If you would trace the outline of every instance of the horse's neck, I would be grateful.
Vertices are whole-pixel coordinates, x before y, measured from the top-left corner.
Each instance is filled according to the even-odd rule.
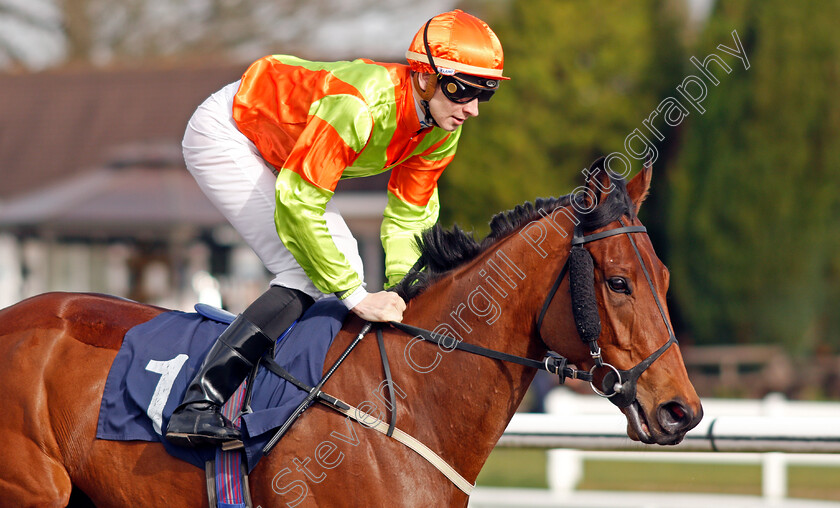
[[[436,283],[411,303],[404,321],[474,344],[511,354],[537,359],[542,358],[546,348],[535,337],[535,317],[551,284],[544,266],[537,268],[531,247],[513,237]],[[410,378],[421,395],[417,401],[411,401],[413,416],[418,427],[432,427],[429,438],[434,439],[448,461],[468,479],[473,480],[519,405],[535,373],[534,369],[454,350],[445,353],[440,349],[439,361],[431,372],[420,372],[417,368]]]

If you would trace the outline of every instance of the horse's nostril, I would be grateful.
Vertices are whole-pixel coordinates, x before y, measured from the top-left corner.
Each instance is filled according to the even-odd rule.
[[[671,401],[660,406],[657,414],[660,425],[664,431],[673,434],[683,431],[689,426],[693,418],[690,410],[680,403],[675,401]]]

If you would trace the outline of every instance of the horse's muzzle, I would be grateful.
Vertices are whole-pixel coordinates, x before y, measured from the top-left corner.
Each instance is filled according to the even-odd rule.
[[[679,401],[673,400],[659,405],[655,412],[650,415],[646,414],[641,404],[636,400],[622,410],[628,421],[628,435],[646,444],[673,445],[680,443],[687,432],[696,426],[702,418],[703,414],[702,407],[695,411]],[[655,418],[655,422],[649,422],[649,416]]]

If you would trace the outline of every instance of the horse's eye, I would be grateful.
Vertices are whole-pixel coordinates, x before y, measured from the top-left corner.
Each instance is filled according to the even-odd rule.
[[[613,291],[619,293],[631,294],[629,283],[624,278],[620,277],[612,277],[607,280],[608,287]]]

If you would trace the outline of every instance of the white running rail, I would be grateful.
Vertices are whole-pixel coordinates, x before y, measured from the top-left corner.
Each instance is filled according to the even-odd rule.
[[[599,397],[579,395],[562,387],[551,391],[546,400],[547,414],[516,413],[498,444],[504,447],[535,447],[548,448],[548,482],[553,495],[565,495],[573,491],[582,474],[582,463],[585,458],[627,461],[760,464],[762,468],[762,495],[767,502],[779,501],[787,497],[787,465],[840,466],[840,403],[788,401],[778,394],[772,394],[761,400],[703,399],[704,417],[700,424],[689,432],[681,445],[665,447],[640,444],[627,438],[625,417],[611,403]]]

